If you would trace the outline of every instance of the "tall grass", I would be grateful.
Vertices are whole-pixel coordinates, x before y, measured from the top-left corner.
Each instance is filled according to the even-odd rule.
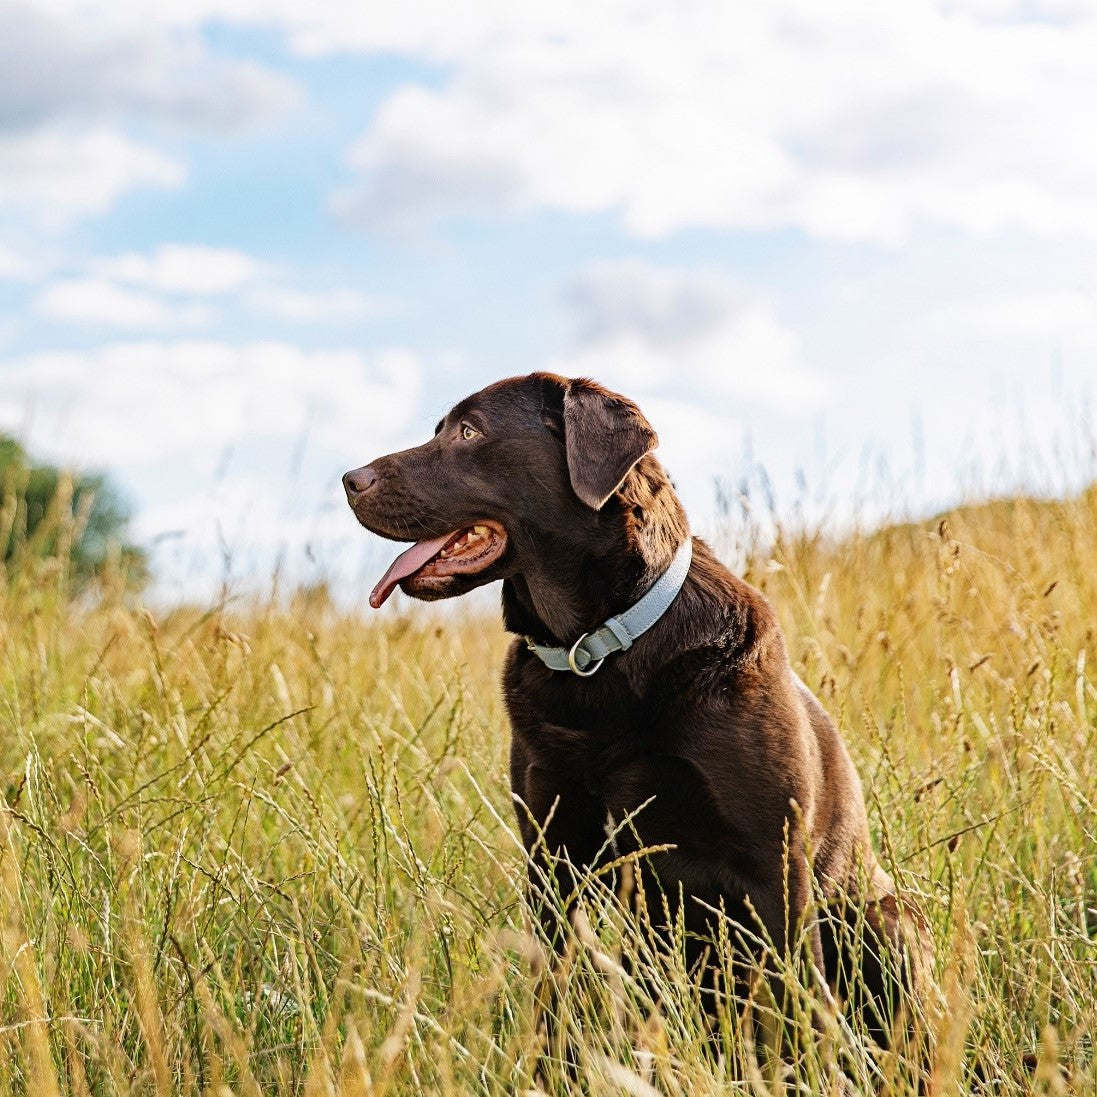
[[[146,612],[117,590],[97,600],[68,598],[63,569],[44,562],[14,570],[0,590],[0,997],[0,1094],[516,1093],[531,1088],[540,1047],[534,1012],[541,958],[522,899],[524,866],[506,779],[507,734],[496,682],[506,639],[494,618],[341,613],[317,592],[285,604]],[[744,575],[773,598],[786,627],[792,663],[839,721],[865,782],[874,833],[885,862],[930,919],[943,998],[928,1086],[932,1093],[1093,1093],[1097,1088],[1093,1035],[1097,1028],[1097,650],[1090,607],[1097,606],[1097,494],[1061,502],[1005,501],[841,541],[790,535],[748,557]],[[731,1012],[715,1041],[704,1030],[696,991],[675,955],[657,952],[603,876],[588,889],[588,923],[571,943],[554,1009],[580,1055],[576,1079],[547,1070],[538,1084],[561,1092],[694,1094],[768,1091],[748,1028]],[[804,1090],[910,1092],[899,1066],[835,1021],[823,1040],[803,1040],[795,1069]]]

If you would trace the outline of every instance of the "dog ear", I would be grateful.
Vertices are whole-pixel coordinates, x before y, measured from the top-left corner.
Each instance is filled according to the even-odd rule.
[[[582,502],[598,511],[618,488],[631,468],[659,443],[655,431],[633,402],[586,379],[569,381],[564,394],[563,415],[567,463],[573,489]]]

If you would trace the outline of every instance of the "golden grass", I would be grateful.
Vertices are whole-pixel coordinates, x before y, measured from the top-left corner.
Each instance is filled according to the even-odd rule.
[[[182,609],[156,618],[116,597],[94,605],[66,600],[62,573],[45,565],[16,572],[0,602],[0,1031],[0,1094],[514,1094],[533,1086],[537,952],[521,900],[524,869],[506,783],[506,727],[496,681],[506,641],[495,619],[343,614],[317,596],[251,609]],[[785,537],[748,560],[744,573],[779,606],[794,666],[838,719],[865,781],[874,832],[886,863],[930,917],[945,1000],[929,1087],[934,1094],[1095,1093],[1097,1021],[1097,655],[1091,611],[1097,604],[1097,494],[1062,502],[1007,501],[964,509],[946,518],[831,542],[820,536]],[[558,1001],[561,1026],[583,1047],[578,1088],[594,1093],[724,1094],[737,1073],[746,1092],[766,1090],[745,1026],[725,1017],[722,1062],[703,1031],[693,988],[674,957],[656,954],[606,887],[594,885],[588,904],[592,930],[576,937]],[[795,1070],[808,1091],[843,1093],[833,1062],[845,1064],[847,1091],[909,1091],[902,1064],[875,1053],[836,1023],[825,1041],[808,1041]],[[624,952],[649,976],[641,988],[620,962]]]

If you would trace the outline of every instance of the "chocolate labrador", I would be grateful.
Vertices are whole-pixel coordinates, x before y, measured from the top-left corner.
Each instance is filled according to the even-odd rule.
[[[755,973],[799,942],[840,1001],[862,1013],[867,1029],[883,1044],[892,1035],[900,984],[916,995],[928,945],[872,850],[861,783],[834,723],[790,667],[776,615],[764,596],[732,574],[690,530],[681,504],[656,457],[656,433],[633,402],[590,381],[539,373],[499,381],[455,405],[425,445],[382,457],[343,476],[348,501],[361,525],[385,538],[414,543],[393,562],[370,596],[379,608],[397,586],[419,600],[445,599],[501,579],[504,626],[516,636],[506,660],[502,687],[512,727],[510,775],[535,898],[543,886],[569,896],[584,871],[628,852],[649,849],[636,885],[660,896],[647,906],[666,927],[684,924],[687,959],[707,986],[721,916],[743,930],[731,938],[756,942]],[[550,913],[545,929],[559,942],[563,934]],[[618,827],[615,844],[607,842],[607,820]]]

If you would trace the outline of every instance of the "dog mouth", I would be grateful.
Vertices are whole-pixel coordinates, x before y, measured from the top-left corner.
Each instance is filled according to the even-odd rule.
[[[407,579],[475,574],[484,570],[501,556],[506,546],[507,536],[502,526],[488,519],[454,531],[437,538],[420,540],[400,554],[393,562],[371,593],[369,601],[373,608],[380,608],[399,584]]]

